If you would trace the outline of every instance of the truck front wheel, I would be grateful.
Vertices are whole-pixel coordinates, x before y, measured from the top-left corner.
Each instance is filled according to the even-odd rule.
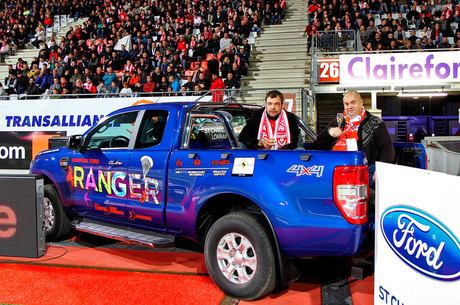
[[[54,186],[52,185],[45,185],[44,190],[44,208],[43,229],[45,230],[46,240],[51,241],[55,241],[60,239],[64,237],[70,233],[71,229],[71,224],[69,219],[65,213],[59,196]]]
[[[245,213],[238,212],[224,216],[214,223],[206,237],[205,246],[205,258],[208,271],[215,284],[225,293],[230,296],[245,300],[252,300],[260,298],[268,294],[274,289],[276,282],[276,266],[273,246],[267,231],[253,215]]]

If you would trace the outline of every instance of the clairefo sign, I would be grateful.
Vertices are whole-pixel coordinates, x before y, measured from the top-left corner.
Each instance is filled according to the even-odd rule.
[[[458,221],[460,191],[458,187],[460,181],[460,177],[424,170],[382,163],[377,163],[376,168],[377,177],[376,186],[376,229],[374,295],[374,304],[415,304],[419,305],[430,304],[454,305],[459,303],[458,292],[460,288],[460,225]]]
[[[446,52],[420,52],[396,53],[340,55],[340,84],[367,85],[398,84],[443,83],[460,82],[460,63],[458,59],[460,55],[460,51],[448,51]]]

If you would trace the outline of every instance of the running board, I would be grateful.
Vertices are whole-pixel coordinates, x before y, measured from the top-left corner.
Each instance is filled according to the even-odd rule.
[[[131,231],[124,229],[111,227],[106,225],[85,221],[78,220],[74,220],[72,223],[72,227],[76,230],[112,239],[134,243],[148,246],[152,247],[165,248],[174,247],[174,237],[170,235],[167,235],[159,233],[154,233],[148,234]]]

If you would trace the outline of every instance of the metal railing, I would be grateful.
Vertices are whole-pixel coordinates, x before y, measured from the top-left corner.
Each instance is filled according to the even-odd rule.
[[[318,35],[314,36],[312,40],[312,51],[319,53],[344,52],[355,51],[358,45],[358,36],[354,30],[333,30],[329,31],[318,31]]]
[[[283,93],[287,104],[287,109],[295,114],[308,124],[312,124],[313,110],[313,101],[307,90],[301,87],[287,87],[279,88],[274,87],[270,88],[250,89],[218,89],[210,91],[189,91],[167,92],[144,92],[122,93],[95,93],[73,94],[61,94],[57,95],[49,94],[34,95],[20,94],[12,94],[8,96],[3,96],[3,100],[44,100],[42,101],[57,99],[85,99],[92,98],[96,99],[101,98],[152,98],[158,100],[164,97],[179,97],[183,100],[184,97],[190,97],[190,102],[210,101],[231,102],[252,104],[264,106],[265,102],[265,96],[268,91],[276,89]]]
[[[265,96],[268,91],[275,89],[283,93],[287,106],[287,111],[293,112],[308,124],[312,124],[313,112],[313,106],[311,97],[309,95],[309,91],[302,87],[273,87],[271,88],[260,88],[256,89],[252,88],[248,89],[228,89],[224,91],[230,100],[241,103],[256,104],[262,106],[265,104]]]

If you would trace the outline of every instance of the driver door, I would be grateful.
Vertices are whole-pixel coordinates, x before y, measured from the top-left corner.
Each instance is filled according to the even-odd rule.
[[[133,144],[132,135],[139,111],[133,111],[114,115],[101,123],[86,135],[80,150],[73,153],[69,161],[69,169],[67,178],[71,191],[71,200],[75,209],[80,216],[91,218],[125,222],[126,218],[125,206],[128,194],[129,177],[127,172],[128,164]]]

